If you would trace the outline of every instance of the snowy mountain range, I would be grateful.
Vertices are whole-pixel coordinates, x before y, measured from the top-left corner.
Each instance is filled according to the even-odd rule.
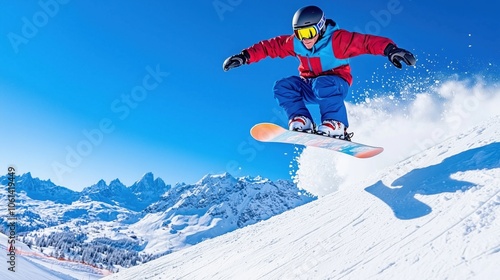
[[[166,185],[162,179],[154,177],[152,173],[148,173],[130,187],[125,186],[118,180],[114,180],[108,185],[102,180],[80,192],[76,192],[64,187],[32,177],[29,172],[18,177],[16,181],[16,230],[20,240],[44,254],[61,259],[86,263],[114,271],[120,268],[136,265],[195,244],[205,240],[266,219],[316,199],[316,197],[298,188],[291,181],[279,181],[275,182],[262,178],[234,178],[230,174],[208,175],[195,184],[178,184],[174,186]],[[0,195],[1,201],[6,201],[7,187],[1,187]],[[7,233],[7,216],[2,216],[2,232]],[[7,186],[8,177],[0,177],[1,184]],[[1,204],[0,209],[3,214],[7,212],[7,204]]]

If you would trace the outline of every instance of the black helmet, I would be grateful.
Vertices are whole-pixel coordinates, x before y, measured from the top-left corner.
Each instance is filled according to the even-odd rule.
[[[321,35],[324,32],[326,27],[325,24],[326,21],[324,13],[319,7],[315,6],[307,6],[303,7],[296,11],[293,18],[292,25],[294,30],[305,27],[312,26],[316,26],[316,27]]]

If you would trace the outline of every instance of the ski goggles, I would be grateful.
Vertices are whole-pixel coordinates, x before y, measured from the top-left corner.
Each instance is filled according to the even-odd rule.
[[[299,40],[310,39],[314,38],[318,33],[317,27],[315,26],[308,26],[310,27],[306,27],[295,29],[294,31],[295,35]]]
[[[320,31],[324,29],[325,28],[326,20],[324,13],[319,21],[319,22],[313,25],[304,27],[295,28],[294,31],[295,36],[301,41],[305,39],[311,39],[313,38],[320,33]]]

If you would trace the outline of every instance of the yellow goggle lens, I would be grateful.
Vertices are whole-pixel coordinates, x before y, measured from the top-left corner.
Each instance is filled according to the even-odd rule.
[[[309,27],[306,27],[294,30],[296,36],[299,40],[310,39],[316,36],[317,35],[317,31],[315,27],[313,26]]]

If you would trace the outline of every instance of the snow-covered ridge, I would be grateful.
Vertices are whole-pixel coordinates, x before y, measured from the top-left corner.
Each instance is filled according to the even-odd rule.
[[[266,219],[314,200],[317,198],[300,189],[290,181],[280,181],[274,182],[259,177],[253,178],[248,177],[236,178],[227,173],[218,175],[207,175],[195,184],[178,184],[174,186],[166,185],[163,180],[149,173],[131,186],[126,187],[118,180],[114,180],[108,185],[102,180],[79,193],[33,177],[28,173],[16,178],[16,229],[19,239],[47,255],[77,262],[81,261],[111,270],[133,266],[198,243],[202,241]],[[8,222],[6,217],[1,217],[3,232],[6,232]],[[6,188],[1,188],[0,193],[2,199],[7,196]],[[0,205],[0,211],[7,212],[6,205]],[[0,180],[5,186],[7,178],[1,176]]]
[[[24,192],[32,199],[42,201],[50,201],[61,204],[71,204],[79,200],[84,201],[89,200],[103,202],[136,211],[140,211],[159,199],[170,187],[170,185],[166,185],[161,178],[154,178],[153,173],[147,173],[138,181],[128,187],[124,186],[118,179],[112,180],[108,186],[103,179],[91,186],[84,188],[80,193],[61,186],[57,186],[49,180],[42,180],[35,178],[29,172],[16,178],[16,192],[20,193]],[[5,185],[9,182],[7,176],[0,176],[0,184]]]

